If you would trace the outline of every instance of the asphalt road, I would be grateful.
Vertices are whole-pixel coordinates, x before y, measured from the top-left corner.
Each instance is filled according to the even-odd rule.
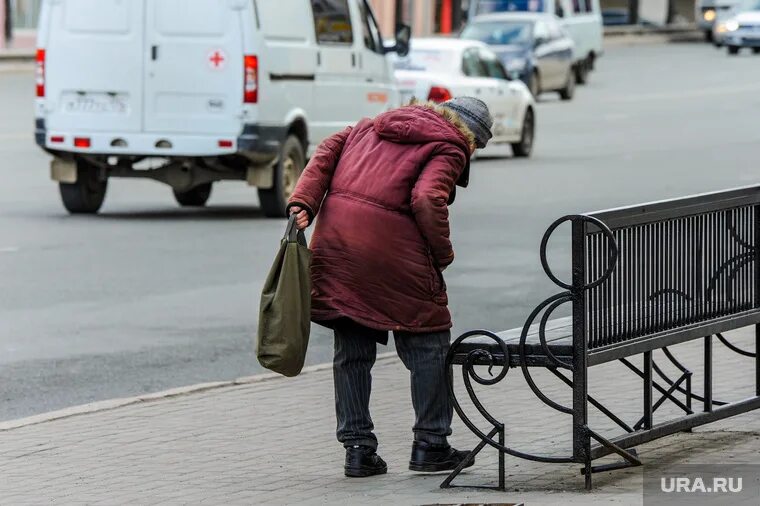
[[[227,379],[261,372],[252,350],[257,318],[258,294],[285,222],[265,219],[258,210],[255,192],[240,183],[217,184],[208,209],[193,211],[176,208],[169,188],[149,181],[112,180],[103,213],[94,217],[69,217],[60,205],[56,185],[48,180],[48,158],[32,143],[32,71],[0,71],[0,367],[0,419],[10,419],[95,400],[139,394],[204,381]],[[611,46],[587,86],[578,89],[574,102],[564,104],[548,94],[539,105],[536,152],[532,159],[484,158],[474,163],[470,187],[460,192],[451,213],[457,261],[446,273],[456,333],[478,326],[498,330],[521,325],[533,306],[557,290],[541,272],[537,246],[546,227],[561,215],[756,183],[760,150],[760,58],[747,55],[731,58],[704,44]],[[322,329],[314,328],[308,360],[313,364],[330,360],[331,336]],[[568,233],[562,230],[553,240],[550,258],[559,273],[568,274]]]

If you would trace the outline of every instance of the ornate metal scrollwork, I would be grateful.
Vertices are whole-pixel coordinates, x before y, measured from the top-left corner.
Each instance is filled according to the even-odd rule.
[[[522,329],[518,346],[519,363],[524,377],[534,394],[543,402],[554,409],[570,415],[573,409],[562,405],[546,396],[536,384],[531,375],[528,367],[527,338],[531,327],[540,315],[537,334],[542,351],[555,368],[572,370],[574,365],[559,358],[553,353],[546,340],[546,328],[551,315],[563,304],[577,301],[586,291],[603,283],[611,276],[617,262],[619,253],[613,234],[605,224],[596,218],[582,215],[567,215],[553,222],[542,237],[540,248],[540,255],[542,267],[547,276],[558,286],[566,290],[550,297],[539,304],[528,317]],[[599,228],[609,241],[610,248],[607,268],[598,279],[579,285],[575,285],[563,282],[553,272],[547,261],[547,249],[549,240],[554,231],[562,224],[569,221],[590,223]],[[476,348],[469,351],[462,362],[462,373],[464,385],[471,401],[482,417],[499,430],[503,430],[503,425],[483,405],[473,388],[472,381],[482,385],[489,386],[500,382],[506,375],[510,366],[510,354],[506,344],[497,334],[483,330],[475,330],[463,334],[452,343],[447,359],[447,366],[451,372],[456,355],[461,355],[459,351],[463,342],[476,336],[485,336],[495,341],[503,358],[502,368],[496,376],[486,379],[475,371],[475,366],[488,366],[489,375],[496,361],[491,347]],[[463,410],[455,394],[452,382],[449,382],[449,391],[455,410],[466,426],[484,442],[502,452],[514,456],[534,461],[560,463],[574,462],[573,456],[552,456],[536,455],[516,450],[498,442],[477,427]]]

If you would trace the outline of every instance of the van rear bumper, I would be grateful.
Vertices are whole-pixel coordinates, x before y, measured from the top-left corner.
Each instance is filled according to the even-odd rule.
[[[133,132],[65,132],[46,129],[44,119],[37,118],[35,126],[35,140],[40,147],[51,152],[63,152],[113,156],[125,155],[166,157],[177,156],[202,157],[231,155],[240,152],[274,156],[278,154],[285,135],[287,131],[286,127],[246,124],[239,136],[184,134],[168,134]],[[74,141],[79,138],[89,139],[89,147],[77,147]]]

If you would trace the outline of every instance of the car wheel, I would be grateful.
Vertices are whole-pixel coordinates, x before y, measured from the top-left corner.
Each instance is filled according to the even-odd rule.
[[[713,40],[713,35],[712,30],[706,30],[704,33],[704,37],[706,42],[712,42]]]
[[[533,110],[528,108],[525,115],[522,127],[521,140],[517,143],[511,144],[513,155],[520,158],[527,157],[531,155],[534,140],[535,126],[535,120]]]
[[[589,78],[590,68],[589,57],[576,65],[575,70],[575,79],[577,84],[586,84]]]
[[[753,54],[760,54],[760,48],[756,47],[752,49]]]
[[[540,84],[540,78],[538,73],[535,69],[531,75],[529,86],[529,90],[533,97],[537,99],[541,91]]]
[[[576,81],[574,73],[571,68],[568,74],[565,87],[559,90],[559,94],[561,99],[565,101],[569,101],[573,98],[575,90],[575,81]]]
[[[263,212],[268,217],[284,217],[288,200],[295,189],[296,184],[305,166],[305,155],[304,148],[300,140],[294,135],[289,135],[282,146],[279,160],[274,169],[272,189],[259,188],[258,192]]]
[[[728,46],[728,54],[731,55],[736,55],[739,53],[739,49],[741,49],[737,46]]]
[[[203,184],[199,185],[185,192],[180,192],[176,190],[173,191],[176,200],[182,207],[204,207],[210,196],[212,189],[212,182]]]
[[[107,189],[108,177],[102,177],[98,168],[83,160],[78,160],[76,164],[77,166],[77,181],[74,183],[59,183],[59,188],[62,201],[64,206],[70,214],[93,214],[97,213],[103,204]]]

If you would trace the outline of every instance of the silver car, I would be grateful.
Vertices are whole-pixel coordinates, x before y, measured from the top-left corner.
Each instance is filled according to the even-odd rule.
[[[752,48],[754,53],[760,53],[760,1],[754,0],[749,5],[745,4],[746,8],[734,16],[722,23],[723,31],[721,35],[723,44],[727,46],[729,55],[735,55],[739,53],[740,49],[745,47]]]

